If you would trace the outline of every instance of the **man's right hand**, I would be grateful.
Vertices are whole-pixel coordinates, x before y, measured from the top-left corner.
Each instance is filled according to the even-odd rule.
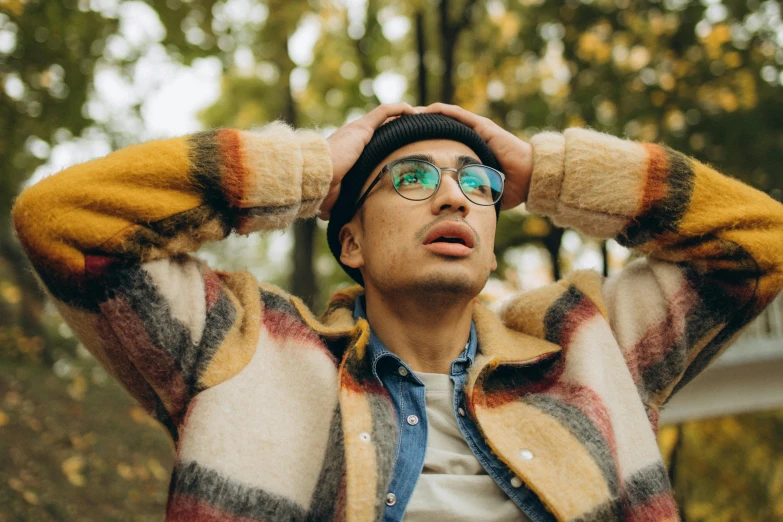
[[[324,220],[328,220],[332,209],[338,197],[340,190],[340,184],[343,178],[355,163],[370,140],[375,130],[389,120],[404,114],[413,114],[419,111],[403,101],[398,103],[380,105],[362,117],[339,128],[326,139],[330,146],[333,169],[333,178],[328,192],[319,210],[318,216]]]

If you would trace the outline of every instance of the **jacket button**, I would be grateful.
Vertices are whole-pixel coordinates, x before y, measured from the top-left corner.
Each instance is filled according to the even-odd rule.
[[[392,506],[396,504],[396,495],[393,493],[390,492],[386,495],[385,502],[387,506]]]
[[[511,486],[515,488],[517,488],[521,487],[522,483],[522,482],[520,478],[515,476],[510,481]]]
[[[459,407],[458,410],[458,414],[463,417],[465,416],[465,410],[461,407]]]
[[[406,420],[409,425],[413,426],[417,424],[418,424],[419,420],[417,416],[415,415],[409,415]]]
[[[519,457],[523,460],[528,461],[533,459],[533,454],[530,450],[524,449],[519,452]]]
[[[409,372],[408,371],[405,367],[401,366],[398,368],[398,372],[400,376],[405,377],[407,376]]]

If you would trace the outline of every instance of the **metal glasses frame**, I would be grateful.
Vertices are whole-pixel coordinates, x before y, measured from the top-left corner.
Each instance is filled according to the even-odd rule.
[[[465,165],[458,169],[454,168],[446,167],[441,168],[428,161],[417,159],[401,158],[385,165],[367,189],[357,201],[355,207],[355,211],[359,210],[375,185],[377,185],[384,175],[391,172],[392,167],[398,163],[406,161],[414,161],[427,164],[433,167],[438,173],[438,181],[437,185],[430,195],[421,199],[412,199],[404,196],[395,188],[395,192],[405,199],[412,201],[423,201],[432,197],[440,187],[443,171],[449,171],[457,173],[458,181],[460,172],[465,168],[479,166],[490,170],[497,173],[500,177],[501,181],[501,186],[498,199],[491,203],[485,204],[477,203],[470,198],[464,191],[461,184],[458,183],[460,189],[468,200],[477,205],[482,206],[494,206],[502,196],[505,186],[505,175],[501,172],[491,167],[476,163]]]

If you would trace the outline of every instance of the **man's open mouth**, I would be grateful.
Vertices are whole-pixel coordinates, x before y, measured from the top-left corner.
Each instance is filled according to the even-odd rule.
[[[472,249],[475,242],[475,238],[472,230],[467,224],[456,221],[442,221],[431,228],[424,241],[425,245],[440,243],[455,244],[460,245]]]
[[[433,243],[443,242],[445,243],[456,243],[464,245],[466,245],[466,243],[464,239],[456,237],[440,237],[431,242]]]

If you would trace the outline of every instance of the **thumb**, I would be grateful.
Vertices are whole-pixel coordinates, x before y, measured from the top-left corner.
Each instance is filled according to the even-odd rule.
[[[340,184],[330,188],[319,209],[318,216],[321,220],[328,221],[331,216],[331,211],[337,200],[339,196],[340,190]]]

